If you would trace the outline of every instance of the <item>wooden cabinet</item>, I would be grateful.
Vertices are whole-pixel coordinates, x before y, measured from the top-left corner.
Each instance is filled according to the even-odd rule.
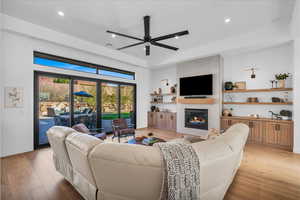
[[[156,128],[166,130],[171,130],[176,131],[176,113],[166,112],[148,112],[148,127],[152,128]]]
[[[249,134],[247,142],[249,143],[253,143],[262,144],[263,142],[263,136],[262,123],[258,121],[256,121],[250,120],[252,121],[247,121],[247,126],[248,124],[250,131],[249,129]]]
[[[265,122],[265,143],[270,145],[285,149],[292,149],[293,139],[293,126],[290,125],[292,124],[283,123],[269,122]]]
[[[221,117],[221,128],[225,130],[231,126],[236,123],[244,123],[248,125],[250,130],[249,129],[249,134],[247,142],[250,143],[269,145],[271,146],[289,150],[292,150],[293,144],[293,121],[285,121],[275,120],[264,118],[255,119],[247,117]]]

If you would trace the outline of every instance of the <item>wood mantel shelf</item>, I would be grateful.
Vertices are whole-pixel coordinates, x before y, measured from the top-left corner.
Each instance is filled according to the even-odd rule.
[[[188,99],[182,98],[178,98],[177,103],[182,104],[213,104],[215,103],[215,99],[213,98],[186,98]]]

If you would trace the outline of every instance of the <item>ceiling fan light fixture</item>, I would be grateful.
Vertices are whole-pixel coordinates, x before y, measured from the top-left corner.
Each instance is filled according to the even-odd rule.
[[[57,14],[62,17],[65,15],[63,11],[58,11]]]

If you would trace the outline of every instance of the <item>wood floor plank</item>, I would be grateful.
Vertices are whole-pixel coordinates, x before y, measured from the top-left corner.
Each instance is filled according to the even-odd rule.
[[[225,196],[225,200],[300,200],[300,155],[295,154],[286,151],[253,144],[247,144],[245,148],[244,158],[234,180]],[[83,200],[79,193],[55,170],[52,159],[52,152],[50,148],[47,148],[23,154],[2,158],[1,196],[1,200]],[[157,137],[169,140],[184,136],[175,132],[152,129],[137,130],[137,135],[147,135],[150,131]]]

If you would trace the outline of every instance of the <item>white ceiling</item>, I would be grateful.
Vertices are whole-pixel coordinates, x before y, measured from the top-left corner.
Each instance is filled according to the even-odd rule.
[[[8,15],[23,19],[27,21],[84,39],[104,46],[109,42],[116,48],[137,42],[134,40],[118,37],[114,39],[104,31],[109,30],[107,29],[139,37],[143,37],[144,32],[143,21],[143,15],[151,15],[151,23],[150,28],[152,37],[168,34],[188,29],[191,34],[179,38],[178,40],[174,39],[165,40],[163,43],[178,47],[183,51],[201,45],[250,32],[262,28],[275,22],[281,20],[289,22],[293,10],[294,0],[3,0],[3,12]],[[150,63],[157,63],[175,54],[174,51],[151,46],[151,56],[147,57],[144,54],[143,46],[137,46],[122,51],[131,55],[145,59]],[[231,17],[231,23],[225,25],[224,18]],[[57,15],[57,11],[63,11],[66,15],[63,17]]]

